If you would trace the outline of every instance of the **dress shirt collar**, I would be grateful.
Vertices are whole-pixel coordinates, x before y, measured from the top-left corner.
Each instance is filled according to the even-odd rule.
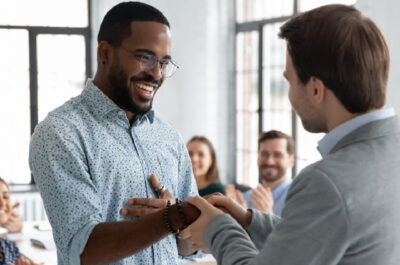
[[[82,94],[88,104],[93,111],[93,115],[97,116],[99,118],[103,118],[107,114],[113,111],[117,113],[123,111],[125,114],[125,111],[118,106],[93,83],[93,79],[88,79],[84,90]],[[135,123],[144,121],[142,120],[147,119],[152,123],[154,120],[154,111],[150,109],[146,114],[142,115],[136,115]],[[101,102],[101,104],[98,103]]]
[[[290,185],[292,181],[290,178],[286,178],[286,179],[273,190],[272,189],[272,193],[274,200],[275,200],[280,197],[281,194],[287,190],[286,187]]]
[[[395,116],[395,112],[393,108],[383,109],[370,112],[356,117],[350,120],[343,123],[335,128],[323,137],[318,143],[317,149],[323,158],[327,156],[334,146],[345,136],[356,129],[364,125],[373,121],[384,119]]]

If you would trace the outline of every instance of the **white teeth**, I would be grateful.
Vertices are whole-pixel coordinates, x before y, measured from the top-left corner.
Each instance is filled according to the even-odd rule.
[[[153,92],[154,88],[152,86],[148,86],[140,83],[137,83],[137,85],[138,87],[150,92]]]
[[[6,212],[4,210],[0,210],[0,214],[4,214]]]

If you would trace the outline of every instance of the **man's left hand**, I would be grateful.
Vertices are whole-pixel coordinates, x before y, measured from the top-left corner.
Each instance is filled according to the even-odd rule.
[[[175,202],[174,198],[168,189],[164,189],[159,195],[159,198],[132,198],[128,200],[128,204],[135,207],[123,208],[121,209],[120,214],[124,216],[133,217],[138,217],[147,215],[158,211],[166,207],[167,203],[167,200],[170,200],[173,205]],[[153,173],[150,177],[150,182],[154,189],[156,190],[160,187],[160,183],[157,178]]]

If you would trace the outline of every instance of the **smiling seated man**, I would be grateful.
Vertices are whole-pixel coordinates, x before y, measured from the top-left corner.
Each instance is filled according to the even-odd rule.
[[[124,2],[113,7],[105,16],[98,35],[97,72],[94,79],[89,79],[82,93],[50,113],[36,128],[31,140],[29,161],[32,173],[39,189],[55,236],[59,265],[74,264],[178,264],[178,254],[189,255],[195,250],[174,236],[162,237],[182,226],[173,221],[174,208],[133,220],[128,214],[121,215],[120,210],[129,206],[128,198],[152,198],[160,200],[155,210],[166,207],[166,199],[178,198],[184,201],[190,195],[197,195],[197,188],[192,172],[190,157],[180,135],[173,127],[157,118],[151,109],[154,96],[166,78],[172,76],[178,67],[171,57],[171,35],[168,21],[160,11],[149,5],[137,2]],[[150,184],[149,176],[154,173],[169,192],[164,192],[153,179]],[[184,203],[181,207],[185,213]]]

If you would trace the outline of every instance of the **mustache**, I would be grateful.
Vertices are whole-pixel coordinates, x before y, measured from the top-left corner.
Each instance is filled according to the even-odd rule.
[[[277,169],[278,169],[278,166],[268,165],[263,165],[259,168],[264,169],[272,168]]]
[[[158,87],[161,85],[161,80],[156,80],[150,75],[148,75],[144,77],[132,77],[130,80],[133,82],[143,81],[144,82],[148,82],[152,83]]]

